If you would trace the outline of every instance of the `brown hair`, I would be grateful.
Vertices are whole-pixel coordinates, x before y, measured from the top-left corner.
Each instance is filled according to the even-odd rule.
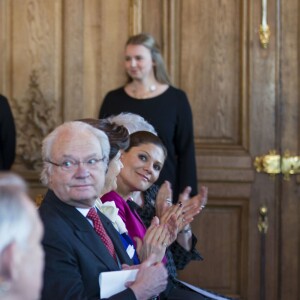
[[[100,130],[104,131],[104,132],[108,137],[110,145],[109,161],[111,161],[117,154],[120,150],[126,150],[129,145],[129,135],[128,130],[124,126],[113,123],[106,119],[99,119],[85,118],[87,119],[83,119],[77,120],[83,122],[84,122]]]
[[[159,137],[152,133],[148,131],[139,131],[132,133],[130,136],[130,140],[128,148],[124,151],[127,152],[133,147],[136,147],[143,144],[153,144],[161,148],[162,149],[166,159],[167,155],[167,150],[162,141]]]

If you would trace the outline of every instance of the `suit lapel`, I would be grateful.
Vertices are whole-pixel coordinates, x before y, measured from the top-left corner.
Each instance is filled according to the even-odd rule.
[[[103,243],[100,237],[93,231],[94,232],[89,232],[81,230],[76,230],[75,228],[75,235],[81,240],[84,245],[92,251],[95,255],[99,259],[111,270],[119,270],[119,267],[113,258],[108,251],[106,247]]]
[[[73,230],[75,236],[88,248],[94,253],[97,258],[111,270],[119,270],[119,267],[113,258],[109,253],[106,247],[91,225],[85,217],[74,207],[66,204],[58,199],[53,192],[51,199],[48,203],[50,205],[54,205],[57,209],[58,213],[63,216],[63,217]]]

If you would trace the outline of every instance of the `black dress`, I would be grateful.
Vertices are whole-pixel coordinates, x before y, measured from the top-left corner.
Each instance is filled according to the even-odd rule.
[[[172,186],[175,201],[177,201],[178,194],[181,193],[186,186],[192,186],[192,195],[197,194],[197,181],[193,129],[192,112],[186,95],[183,91],[174,87],[170,86],[165,92],[152,98],[144,99],[137,99],[129,96],[122,87],[109,92],[105,97],[99,113],[99,118],[103,118],[123,112],[129,112],[141,115],[151,124],[152,124],[166,147],[169,153],[157,184],[160,185],[166,180],[170,181]]]

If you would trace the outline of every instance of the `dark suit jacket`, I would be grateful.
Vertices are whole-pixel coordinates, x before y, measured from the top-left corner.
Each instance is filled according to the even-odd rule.
[[[10,169],[13,163],[15,158],[16,144],[16,134],[15,125],[12,113],[9,104],[7,100],[4,96],[0,95],[0,170],[6,170]]]
[[[44,224],[45,233],[43,241],[43,245],[45,252],[45,261],[44,284],[42,292],[42,299],[71,300],[100,299],[98,278],[100,272],[120,270],[120,268],[109,253],[107,249],[86,218],[74,207],[70,206],[59,200],[51,190],[48,191],[39,209],[40,215]],[[103,214],[99,213],[102,222],[115,247],[116,252],[121,263],[132,264],[132,262],[124,249],[118,233],[109,220]],[[111,297],[108,299],[136,299],[131,289],[126,290]]]

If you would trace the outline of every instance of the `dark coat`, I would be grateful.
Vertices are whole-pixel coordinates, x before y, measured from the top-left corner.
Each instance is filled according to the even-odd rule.
[[[4,96],[0,95],[0,170],[9,170],[11,167],[15,159],[16,143],[16,134],[15,125],[12,113],[9,104],[7,100]]]
[[[74,207],[68,205],[57,198],[57,196],[49,189],[39,209],[40,215],[44,225],[45,233],[43,241],[43,245],[45,252],[45,262],[44,283],[41,299],[45,300],[50,299],[72,300],[99,299],[99,273],[107,271],[115,271],[121,269],[109,253],[107,249],[86,218]],[[133,264],[124,249],[118,233],[109,220],[103,214],[99,212],[99,216],[105,229],[113,242],[116,252],[121,264]],[[131,289],[126,290],[108,299],[136,299]]]

